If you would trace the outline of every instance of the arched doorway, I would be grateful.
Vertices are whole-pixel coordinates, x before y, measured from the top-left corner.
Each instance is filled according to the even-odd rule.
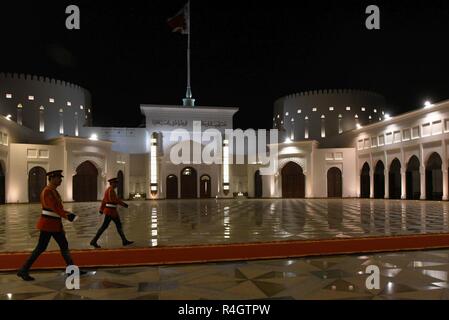
[[[0,162],[0,204],[4,204],[6,203],[6,199],[5,194],[6,196],[5,179],[5,173],[2,162]]]
[[[29,203],[36,203],[40,202],[40,195],[43,189],[45,188],[46,184],[46,171],[44,168],[37,166],[39,167],[34,167],[29,171],[28,182],[28,193]]]
[[[374,175],[374,198],[379,199],[384,199],[385,197],[385,167],[382,161],[379,160],[376,165]]]
[[[443,190],[443,185],[442,164],[442,160],[438,153],[433,153],[429,158],[426,165],[426,200],[442,200]]]
[[[96,167],[89,161],[84,161],[76,170],[76,174],[73,178],[73,197],[74,201],[78,202],[82,202],[97,201],[97,185],[98,171]]]
[[[282,194],[283,198],[305,198],[305,176],[301,167],[297,164],[293,162],[288,162],[282,170]]]
[[[420,162],[416,156],[412,156],[409,161],[407,165],[406,176],[406,198],[410,200],[419,200],[421,195],[420,186],[420,171],[419,173]]]
[[[117,174],[118,181],[117,194],[120,199],[124,199],[124,175],[122,171],[120,169]]]
[[[400,162],[396,157],[392,162],[390,166],[389,175],[389,198],[392,199],[401,199],[401,166]]]
[[[340,198],[342,197],[342,173],[340,169],[335,167],[328,169],[327,176],[327,183],[328,197],[331,198],[335,197]]]
[[[211,179],[209,175],[202,175],[200,179],[200,198],[211,198]]]
[[[254,197],[257,198],[262,198],[263,194],[263,186],[262,177],[259,170],[258,169],[255,173],[254,178],[254,183],[255,193]]]
[[[370,198],[370,169],[369,164],[365,162],[362,168],[361,174],[360,177],[360,197],[363,198]]]
[[[197,173],[195,169],[188,167],[190,168],[186,168],[181,171],[181,198],[184,199],[192,199],[197,198]]]
[[[169,199],[178,199],[178,179],[176,175],[168,175],[166,179],[166,198]]]

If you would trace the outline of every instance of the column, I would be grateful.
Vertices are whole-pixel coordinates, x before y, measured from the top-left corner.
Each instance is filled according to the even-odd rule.
[[[401,166],[401,199],[406,199],[406,169]]]
[[[425,167],[421,165],[420,168],[420,188],[421,194],[420,198],[421,200],[425,200],[426,198],[426,180],[425,171]]]
[[[443,196],[442,200],[448,200],[448,182],[449,184],[448,175],[448,169],[445,167],[442,168],[443,178]]]
[[[384,192],[385,190],[384,197],[386,199],[390,198],[389,197],[389,169],[386,167],[384,171],[384,183],[385,187]]]
[[[374,198],[374,171],[370,166],[370,198]]]

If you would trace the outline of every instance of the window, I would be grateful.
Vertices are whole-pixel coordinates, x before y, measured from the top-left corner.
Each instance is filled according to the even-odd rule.
[[[377,137],[372,137],[371,140],[371,147],[377,147]]]
[[[309,134],[308,121],[309,123],[308,118],[308,116],[305,117],[304,126],[304,137],[305,139],[309,139]]]
[[[83,110],[84,110],[84,106],[82,105],[80,105],[80,109]],[[274,119],[273,118],[273,120],[274,120]]]
[[[323,114],[321,117],[321,138],[325,138],[326,136],[325,118],[325,117]]]
[[[407,141],[410,140],[411,136],[411,132],[410,129],[404,129],[403,131],[403,135],[402,139],[403,141]]]
[[[302,112],[301,108],[300,110],[299,108],[297,111],[298,114],[301,114]]]
[[[72,105],[70,101],[68,101],[67,104],[67,106],[71,106]]]
[[[12,94],[8,93],[6,95],[6,99],[12,99]]]
[[[416,139],[420,137],[420,129],[418,125],[417,127],[413,127],[412,130],[412,139]]]
[[[385,139],[384,135],[380,135],[379,137],[378,135],[378,146],[382,146],[385,145]]]
[[[435,120],[432,124],[432,135],[437,135],[442,133],[442,121],[440,120],[436,121]]]
[[[363,150],[363,146],[364,140],[362,139],[360,140],[358,140],[358,150]]]
[[[317,108],[313,108],[312,111],[313,112],[317,112]]]
[[[49,103],[54,103],[55,101],[55,99],[53,98],[49,98]]]
[[[44,114],[44,112],[45,109],[42,105],[39,109],[39,132],[43,133],[44,132],[45,132]]]
[[[377,109],[374,109],[373,112],[376,113],[377,113]]]
[[[393,140],[393,136],[392,132],[390,132],[386,134],[386,142],[387,146],[388,144],[392,144]]]
[[[350,111],[351,109],[351,107],[346,107],[346,111]]]
[[[35,97],[34,96],[30,96],[29,95],[28,100],[33,101],[34,101]]]
[[[286,111],[285,116],[289,116],[289,112],[287,112]]]
[[[363,106],[361,109],[362,112],[365,112],[366,110],[365,106],[364,108]]]
[[[449,130],[449,119],[446,119],[445,122],[445,132],[448,132]]]
[[[365,138],[364,141],[364,149],[368,149],[372,146],[370,144],[370,140],[369,138]]]
[[[431,130],[430,123],[427,123],[422,125],[422,136],[425,137],[430,136],[431,132],[429,131]]]
[[[7,146],[8,144],[8,134],[4,133],[1,133],[0,131],[0,139],[1,144]]]
[[[394,135],[393,138],[394,143],[402,142],[401,141],[401,132],[399,131],[395,131],[393,135]]]
[[[334,107],[329,107],[329,111],[334,111]]]

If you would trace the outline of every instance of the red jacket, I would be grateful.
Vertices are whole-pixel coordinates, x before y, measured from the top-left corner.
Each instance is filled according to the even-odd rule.
[[[127,207],[126,203],[125,203],[120,199],[119,199],[112,186],[109,186],[105,192],[104,197],[101,204],[100,211],[104,213],[106,215],[110,216],[114,218],[119,216],[118,215],[117,206],[120,205],[124,207]]]
[[[42,214],[36,226],[38,230],[49,232],[64,232],[62,222],[62,218],[67,219],[67,212],[64,210],[61,197],[54,186],[48,185],[41,191],[40,200],[42,206],[42,210],[44,210],[60,217],[55,217]]]

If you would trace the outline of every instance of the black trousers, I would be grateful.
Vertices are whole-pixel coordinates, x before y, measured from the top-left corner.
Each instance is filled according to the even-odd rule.
[[[112,216],[105,215],[103,224],[102,225],[93,239],[92,242],[96,243],[101,236],[104,232],[109,226],[112,220],[115,224],[117,230],[122,240],[122,242],[126,242],[127,240],[122,227],[121,221],[119,217],[115,218],[110,217]]]
[[[28,259],[25,263],[20,270],[26,272],[28,272],[31,268],[33,264],[44,251],[46,250],[51,239],[53,237],[58,244],[59,245],[61,254],[65,261],[67,266],[74,265],[73,261],[71,257],[69,249],[67,240],[64,232],[49,232],[41,231],[40,234],[38,243],[36,247]]]

